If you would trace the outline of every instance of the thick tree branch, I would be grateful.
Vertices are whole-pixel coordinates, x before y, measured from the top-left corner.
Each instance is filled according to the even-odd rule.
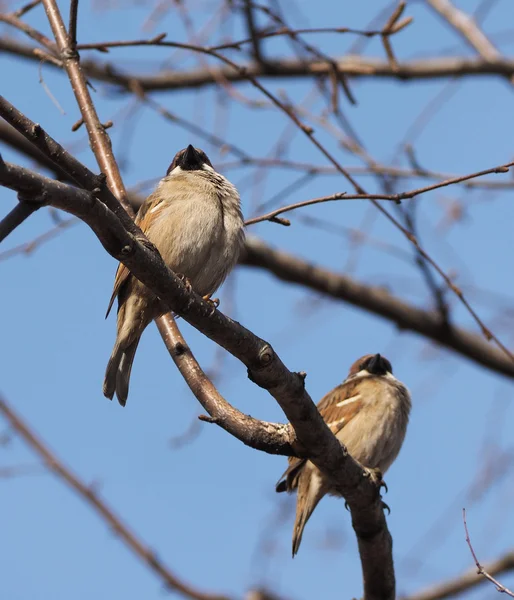
[[[364,475],[363,468],[343,448],[322,419],[304,386],[304,374],[293,373],[288,370],[269,344],[257,337],[244,327],[223,315],[193,293],[188,292],[182,282],[168,269],[155,249],[141,244],[136,237],[127,232],[116,215],[90,192],[73,188],[62,183],[50,180],[21,167],[4,163],[0,167],[0,183],[23,194],[24,200],[30,195],[35,202],[49,204],[78,216],[91,227],[107,251],[127,266],[132,273],[160,297],[173,310],[205,335],[227,350],[247,366],[250,379],[271,394],[283,410],[295,431],[297,439],[291,444],[296,454],[307,457],[327,476],[332,479],[334,487],[347,501],[351,511],[353,527],[356,533],[363,570],[365,600],[395,599],[395,580],[392,553],[392,542],[375,482]],[[289,440],[277,439],[274,450],[289,443]]]
[[[147,546],[100,496],[93,486],[85,483],[64,464],[31,429],[27,423],[10,407],[4,398],[0,394],[0,412],[26,444],[42,459],[48,470],[52,472],[67,485],[85,502],[92,508],[138,558],[148,566],[165,584],[168,588],[191,600],[230,600],[225,596],[202,592],[181,581],[158,557],[152,549]]]
[[[308,262],[282,251],[277,250],[255,238],[247,238],[246,253],[241,260],[242,264],[267,270],[283,281],[292,282],[341,300],[385,318],[395,323],[402,330],[409,330],[420,334],[492,370],[514,379],[514,363],[502,352],[489,344],[480,336],[464,329],[452,325],[448,326],[442,322],[437,312],[420,309],[392,295],[388,290],[363,284],[353,279]]]
[[[211,417],[201,419],[216,424],[245,444],[253,448],[273,454],[294,455],[295,451],[293,447],[296,437],[293,428],[289,425],[267,422],[256,419],[239,411],[224,399],[196,361],[189,347],[181,334],[175,321],[169,314],[157,321],[157,326],[171,357],[193,393]],[[277,445],[277,440],[282,442]]]
[[[298,258],[273,249],[251,237],[247,242],[248,254],[242,260],[244,264],[268,270],[286,281],[292,281],[333,297],[348,302],[396,323],[402,329],[411,330],[437,342],[462,355],[494,371],[514,378],[514,368],[509,360],[480,337],[471,332],[452,326],[450,333],[439,320],[436,314],[413,306],[381,289],[373,287],[306,262]],[[61,179],[73,181],[91,190],[102,180],[78,162],[39,127],[37,135],[33,134],[35,125],[0,97],[0,109],[20,132],[9,126],[0,126],[0,136],[11,145],[30,156],[49,169],[57,173]],[[69,177],[64,169],[58,165],[61,161],[74,174],[74,178]],[[135,197],[130,201],[138,205],[142,199]],[[451,179],[458,181],[463,176]]]

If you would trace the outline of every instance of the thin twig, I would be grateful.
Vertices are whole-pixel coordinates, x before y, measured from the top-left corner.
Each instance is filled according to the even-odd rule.
[[[468,591],[479,585],[485,583],[485,580],[478,578],[476,569],[472,569],[452,579],[432,585],[426,589],[408,596],[401,597],[400,600],[443,600],[447,598],[451,598]],[[510,551],[501,557],[484,565],[484,570],[491,575],[496,575],[514,570],[514,552]]]
[[[463,509],[463,521],[466,537],[466,541],[471,553],[477,568],[477,574],[481,575],[491,582],[495,585],[498,592],[505,593],[509,596],[514,598],[514,593],[504,586],[487,572],[483,566],[480,563],[472,546],[468,530],[466,519],[466,511],[467,510]]]
[[[13,231],[40,207],[40,205],[28,203],[20,202],[12,209],[9,214],[0,221],[0,243]]]
[[[78,8],[79,0],[71,0],[70,3],[69,24],[68,33],[68,44],[72,51],[75,51],[77,47],[77,30]]]

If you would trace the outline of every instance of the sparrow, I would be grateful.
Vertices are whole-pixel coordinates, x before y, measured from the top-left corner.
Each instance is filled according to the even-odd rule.
[[[353,363],[345,380],[322,398],[317,407],[322,417],[339,441],[345,445],[350,455],[371,472],[378,470],[384,474],[397,457],[405,437],[411,406],[411,398],[407,387],[393,376],[391,362],[379,354],[362,356]],[[276,492],[297,492],[296,518],[293,531],[292,548],[293,557],[297,554],[305,525],[324,494],[339,495],[313,463],[306,459],[289,457],[289,466],[276,485]]]
[[[158,250],[167,266],[184,280],[199,295],[208,297],[220,286],[237,262],[244,240],[244,225],[238,190],[225,177],[215,171],[209,159],[202,150],[190,145],[177,153],[165,176],[139,209],[135,222]],[[116,392],[119,403],[125,407],[128,395],[130,375],[134,358],[142,333],[152,320],[161,316],[170,310],[168,305],[164,303],[120,263],[116,272],[114,288],[107,312],[108,316],[116,297],[118,298],[117,335],[113,350],[107,366],[102,392],[110,400]]]

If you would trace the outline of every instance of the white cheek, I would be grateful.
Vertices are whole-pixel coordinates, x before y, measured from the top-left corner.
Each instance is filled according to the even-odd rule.
[[[399,381],[392,373],[388,372],[383,376],[387,379],[393,382],[397,382]]]

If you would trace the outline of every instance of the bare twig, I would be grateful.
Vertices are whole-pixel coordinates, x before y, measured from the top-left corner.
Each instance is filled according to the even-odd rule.
[[[40,207],[39,205],[33,203],[31,204],[21,202],[5,217],[0,222],[0,243],[15,229]]]
[[[404,200],[412,199],[427,192],[463,182],[489,174],[496,173],[507,173],[512,166],[514,166],[514,161],[509,163],[467,175],[460,176],[420,188],[409,191],[392,194],[369,194],[365,193],[357,194],[349,194],[342,192],[331,195],[299,202],[280,208],[258,217],[251,218],[246,221],[246,226],[273,219],[279,215],[300,208],[316,204],[342,200],[379,200],[390,201],[398,203]]]
[[[68,43],[72,51],[76,51],[77,47],[77,30],[78,8],[79,0],[71,0],[70,3],[69,24],[68,33]]]
[[[466,537],[466,541],[467,543],[476,565],[478,575],[482,575],[486,579],[493,583],[496,587],[497,591],[507,594],[509,596],[514,598],[514,593],[504,586],[498,581],[488,572],[485,569],[480,563],[472,546],[468,530],[466,519],[466,511],[467,510],[463,509],[463,521]]]
[[[328,296],[348,302],[359,308],[384,317],[397,324],[399,330],[409,330],[420,334],[480,364],[509,377],[514,377],[514,363],[502,352],[492,347],[479,335],[453,325],[448,329],[441,321],[437,312],[418,308],[393,295],[388,289],[367,285],[352,278],[329,270],[272,247],[257,238],[248,237],[246,247],[246,253],[242,260],[242,264],[268,270],[281,280],[298,284]]]
[[[447,598],[452,598],[465,592],[485,582],[485,580],[478,578],[476,569],[471,569],[453,579],[431,586],[426,589],[408,596],[400,598],[403,600],[443,600]],[[484,571],[493,576],[508,572],[514,570],[514,552],[510,551],[498,559],[487,563],[483,567]]]

